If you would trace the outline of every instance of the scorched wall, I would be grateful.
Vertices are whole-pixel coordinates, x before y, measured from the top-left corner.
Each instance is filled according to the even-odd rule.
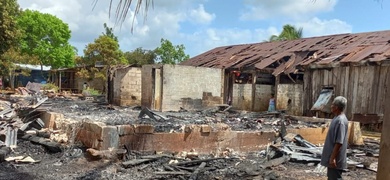
[[[114,82],[114,103],[120,106],[126,106],[141,105],[141,72],[141,68],[137,67],[126,67],[128,68],[117,69],[113,80]]]
[[[221,104],[223,100],[223,71],[220,69],[186,66],[172,65],[164,65],[163,70],[162,95],[163,93],[162,102],[162,111],[178,110],[182,107],[188,109],[198,109],[207,106],[211,106],[214,104]]]
[[[302,106],[303,85],[304,84],[279,84],[277,90],[277,109],[281,110],[282,109],[287,110],[288,114],[297,115],[297,116],[301,116],[303,111]],[[290,98],[291,103],[289,106],[288,102]]]
[[[233,99],[232,103],[233,107],[234,107],[241,110],[256,111],[267,111],[270,97],[273,92],[273,86],[271,85],[266,85],[256,84],[255,89],[255,97],[253,102],[253,85],[251,84],[234,84],[233,87]]]

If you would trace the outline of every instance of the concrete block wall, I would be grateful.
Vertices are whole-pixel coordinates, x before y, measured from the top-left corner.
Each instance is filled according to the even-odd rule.
[[[269,102],[270,96],[273,92],[273,86],[271,85],[266,85],[256,84],[256,89],[254,103],[254,107],[252,110],[252,100],[253,102],[252,93],[252,84],[234,84],[233,87],[233,100],[232,104],[235,108],[243,110],[254,111],[267,111]]]
[[[109,148],[121,148],[125,145],[129,147],[133,150],[154,151],[189,151],[193,149],[200,153],[211,153],[228,148],[241,152],[257,151],[276,139],[277,134],[273,131],[232,131],[230,127],[226,124],[220,123],[213,124],[195,125],[191,124],[185,126],[181,132],[167,133],[155,132],[154,126],[141,124],[130,124],[113,126],[109,126],[100,122],[78,122],[64,119],[62,114],[54,113],[48,113],[42,116],[44,122],[53,120],[57,127],[67,132],[69,138],[73,137],[72,133],[76,133],[75,141],[81,142],[88,148],[93,148],[99,150],[106,150]],[[288,129],[287,132],[299,134],[308,141],[315,144],[323,144],[325,140],[328,128],[303,128],[301,129]],[[350,144],[355,144],[355,139],[353,129],[359,122],[349,122],[349,126],[348,135]]]
[[[114,103],[117,105],[122,106],[126,106],[141,105],[141,80],[142,82],[141,73],[141,69],[143,68],[135,67],[126,67],[128,68],[118,69],[115,73],[115,75],[113,80],[114,82]]]
[[[190,109],[196,109],[203,106],[203,101],[204,93],[211,93],[211,97],[220,97],[220,101],[217,103],[208,99],[204,104],[211,106],[213,103],[220,104],[222,103],[223,91],[223,73],[221,69],[200,67],[187,66],[171,65],[163,65],[163,84],[162,111],[178,110],[182,107]]]
[[[83,89],[84,82],[87,82],[90,88],[96,89],[97,90],[101,92],[104,92],[105,87],[106,83],[103,79],[97,78],[90,80],[82,78],[77,78],[75,79],[76,87],[81,93]]]
[[[254,111],[268,111],[269,101],[270,98],[272,93],[274,92],[274,86],[272,85],[266,85],[256,84],[255,102]]]
[[[299,116],[303,115],[303,104],[302,100],[303,92],[303,85],[301,84],[279,84],[277,90],[277,109],[283,109],[287,110],[288,114]],[[289,108],[288,103],[287,103],[290,98],[291,100],[291,105]]]
[[[105,150],[109,148],[120,148],[125,145],[133,150],[156,151],[174,151],[178,152],[183,151],[189,151],[193,149],[200,153],[211,153],[228,148],[241,152],[257,151],[265,146],[276,138],[276,133],[272,131],[266,132],[254,131],[250,132],[236,131],[231,131],[226,124],[202,125],[187,125],[182,132],[174,133],[154,133],[154,127],[150,125],[129,125],[107,126],[103,123],[91,122],[84,122],[77,134],[77,140],[83,143],[86,147],[101,150]]]
[[[252,106],[252,84],[233,84],[233,89],[232,106],[235,108],[243,110],[251,110]]]

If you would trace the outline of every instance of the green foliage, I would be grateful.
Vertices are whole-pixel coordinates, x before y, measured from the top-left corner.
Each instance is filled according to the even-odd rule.
[[[118,42],[118,37],[114,35],[113,30],[113,28],[108,27],[106,23],[103,24],[105,31],[106,32],[102,34],[111,38],[117,42]]]
[[[169,40],[161,39],[161,46],[157,48],[156,49],[155,51],[159,60],[162,64],[174,64],[179,63],[188,59],[189,59],[189,55],[185,54],[184,49],[185,51],[185,48],[183,44],[174,46]]]
[[[25,10],[21,14],[17,21],[18,24],[22,31],[22,38],[20,44],[22,52],[32,56],[38,57],[39,64],[44,65],[52,66],[52,68],[68,67],[72,67],[74,64],[75,49],[68,42],[71,36],[71,32],[69,29],[68,25],[58,18],[52,15],[48,14],[44,14],[37,11]]]
[[[58,86],[57,86],[53,83],[46,83],[48,84],[43,84],[41,88],[43,90],[55,90],[53,91],[58,92],[59,88]]]
[[[20,13],[19,6],[16,0],[0,0],[0,56],[4,53],[14,45],[16,45],[21,34],[19,29],[17,25],[17,17]]]
[[[119,48],[119,43],[110,37],[105,35],[98,36],[100,37],[96,39],[95,39],[94,43],[89,43],[84,51],[84,56],[83,61],[85,65],[93,65],[101,63],[101,64],[110,66],[112,65],[127,64],[126,60],[123,55],[123,54]]]
[[[101,35],[92,43],[88,44],[84,50],[84,57],[77,57],[76,62],[80,65],[84,67],[79,73],[77,73],[78,77],[81,77],[89,79],[98,78],[106,80],[106,73],[108,68],[115,65],[120,65],[128,63],[122,52],[119,48],[119,43],[112,38],[106,35]],[[96,68],[95,65],[101,65],[101,68]],[[91,68],[86,69],[90,66]]]
[[[99,91],[92,88],[88,88],[84,90],[83,90],[82,94],[86,96],[98,96],[102,94],[99,92]]]
[[[139,65],[141,66],[147,64],[154,64],[154,61],[157,56],[155,52],[150,50],[145,50],[141,48],[138,48],[133,51],[129,52],[125,52],[124,55],[127,60],[129,64]]]
[[[291,40],[298,39],[302,38],[302,34],[303,30],[302,28],[297,29],[297,28],[291,25],[287,24],[288,25],[284,25],[283,28],[282,32],[277,36],[278,35],[272,35],[269,39],[270,42],[275,41]]]

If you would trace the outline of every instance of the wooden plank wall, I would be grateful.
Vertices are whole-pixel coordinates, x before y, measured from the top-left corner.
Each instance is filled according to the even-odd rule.
[[[304,109],[304,115],[313,116],[310,111],[311,108],[317,99],[321,90],[325,86],[333,86],[335,91],[334,95],[337,96],[341,95],[347,98],[348,102],[346,113],[349,119],[351,118],[353,113],[372,114],[383,114],[384,102],[384,95],[387,88],[385,84],[386,80],[386,75],[390,70],[390,66],[349,66],[345,67],[337,67],[329,70],[321,69],[312,69],[305,72],[304,87],[303,105]]]

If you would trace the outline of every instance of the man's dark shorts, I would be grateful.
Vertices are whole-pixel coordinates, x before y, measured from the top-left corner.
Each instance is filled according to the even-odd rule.
[[[328,180],[342,180],[342,176],[341,176],[343,171],[338,169],[331,168],[327,168],[327,172]]]

